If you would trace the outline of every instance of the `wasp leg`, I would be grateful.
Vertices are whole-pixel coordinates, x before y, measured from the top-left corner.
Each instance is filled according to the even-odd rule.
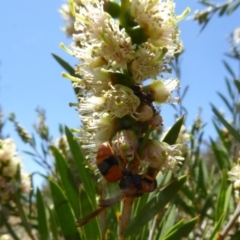
[[[100,200],[99,202],[99,206],[102,207],[109,207],[121,201],[125,198],[125,195],[122,193],[117,196],[113,198],[105,199]]]
[[[107,207],[102,207],[98,209],[85,217],[79,220],[77,220],[76,225],[78,227],[80,227],[86,224],[95,217],[99,215],[101,213],[107,209]]]

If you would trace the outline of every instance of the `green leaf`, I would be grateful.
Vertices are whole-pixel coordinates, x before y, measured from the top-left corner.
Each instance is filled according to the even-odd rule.
[[[223,211],[226,212],[227,212],[227,208],[228,209],[230,205],[230,201],[232,196],[232,185],[229,185],[226,192],[225,199],[225,203]]]
[[[8,232],[9,236],[10,234],[13,239],[14,240],[21,240],[16,234],[15,229],[12,228],[12,227],[8,222],[5,216],[1,210],[0,213],[0,219],[1,223],[4,223]]]
[[[223,132],[222,130],[221,132],[221,130],[216,123],[216,121],[213,121],[213,125],[214,125],[216,131],[217,131],[219,139],[221,140],[224,146],[228,152],[230,152],[231,144],[231,143],[225,136]]]
[[[230,112],[233,112],[233,107],[232,106],[225,97],[224,95],[219,92],[216,93],[219,95],[219,96],[223,101],[228,108]]]
[[[234,79],[236,79],[235,75],[229,64],[225,61],[223,61],[223,63],[225,67],[229,73],[232,77]]]
[[[197,178],[197,191],[205,192],[204,193],[204,194],[208,194],[206,193],[207,191],[207,187],[208,181],[207,183],[208,172],[206,168],[206,164],[205,161],[200,161],[199,160],[198,165],[197,169],[196,169],[198,173]]]
[[[40,237],[41,240],[44,240],[49,239],[49,232],[47,224],[48,223],[46,215],[45,205],[40,191],[37,187],[36,199],[37,201],[37,214],[38,226],[38,230]]]
[[[70,169],[64,157],[63,156],[56,147],[52,147],[53,154],[55,158],[57,169],[57,170],[60,175],[64,190],[68,199],[72,209],[73,209],[76,218],[79,218],[80,214],[79,201],[79,190],[73,174]]]
[[[174,234],[176,230],[177,231],[182,225],[183,227],[184,221],[184,219],[182,219],[176,223],[169,231],[165,236],[163,239],[165,240],[168,236],[173,234],[173,232]]]
[[[187,222],[183,224],[179,224],[177,223],[173,228],[170,232],[164,239],[165,240],[174,240],[179,239],[186,238],[194,228],[199,218],[200,217],[196,217]]]
[[[229,5],[226,5],[222,7],[219,13],[219,16],[223,16],[227,9]]]
[[[236,80],[234,80],[234,83],[237,88],[238,92],[239,94],[240,92],[240,81]]]
[[[65,240],[80,240],[80,236],[78,231],[75,225],[75,221],[72,210],[66,196],[65,195],[59,186],[51,179],[49,179],[50,187],[51,190],[54,207],[63,235]]]
[[[94,218],[85,225],[84,225],[80,228],[82,229],[84,233],[85,239],[92,239],[101,240],[101,231],[98,222],[97,218]],[[80,209],[81,215],[80,213],[80,218],[84,218],[85,217],[89,214],[95,210],[92,205],[91,200],[90,200],[88,195],[84,189],[81,189],[80,192]],[[93,230],[94,228],[94,232]]]
[[[15,203],[18,211],[19,217],[20,217],[22,222],[21,222],[30,238],[34,239],[34,236],[32,230],[32,226],[30,223],[29,219],[25,210],[24,206],[21,201],[21,189],[19,188],[19,184],[21,181],[20,166],[18,165],[16,176],[16,178],[14,181],[15,195],[16,193],[15,199]]]
[[[232,3],[230,7],[228,8],[227,13],[229,15],[235,11],[240,5],[240,1],[235,2],[237,3]]]
[[[215,216],[216,222],[219,221],[220,217],[223,221],[225,219],[223,218],[222,218],[224,210],[225,202],[226,198],[227,182],[227,173],[225,169],[222,172],[222,179],[221,186],[217,201],[216,212]]]
[[[58,234],[58,223],[57,221],[55,212],[48,206],[49,218],[49,224],[52,236],[52,239],[59,239]]]
[[[130,222],[127,228],[123,234],[124,237],[128,236],[138,231],[146,224],[151,220],[153,219],[155,215],[159,213],[165,206],[168,202],[169,203],[181,188],[185,182],[187,178],[187,175],[185,175],[180,177],[171,183],[167,186],[153,198],[140,210],[138,215]]]
[[[230,164],[229,159],[226,155],[226,153],[222,150],[219,149],[214,141],[210,138],[211,146],[212,149],[214,153],[215,157],[220,169],[223,170],[221,169],[227,168],[225,169],[230,169]]]
[[[210,240],[215,240],[216,238],[216,234],[217,236],[219,229],[220,231],[221,224],[223,220],[224,216],[225,218],[225,213],[223,213],[221,217],[219,219],[217,223],[218,224],[215,224],[214,228],[213,228],[211,236],[207,239]]]
[[[171,145],[176,143],[176,141],[178,137],[180,131],[184,121],[184,116],[181,117],[181,119],[180,117],[168,132],[167,134],[162,141],[167,143]]]
[[[195,216],[196,214],[196,207],[191,205],[191,202],[193,202],[193,201],[189,202],[185,200],[187,199],[183,198],[181,198],[178,194],[175,198],[175,202],[177,203],[179,208],[181,208],[181,210],[182,210],[187,214],[190,216]],[[182,188],[181,191],[182,193]]]
[[[22,151],[22,152],[34,157],[36,157],[36,154],[28,151]]]
[[[218,111],[212,104],[211,107],[212,105],[212,109],[215,114],[219,120],[228,130],[234,138],[238,141],[240,141],[240,134],[228,123]]]
[[[52,53],[53,58],[62,66],[64,70],[68,72],[70,75],[75,76],[75,71],[73,67],[68,63],[64,60],[58,56],[56,54]]]
[[[65,131],[70,148],[72,154],[78,171],[81,178],[82,183],[85,191],[87,192],[89,197],[91,200],[93,207],[96,208],[96,193],[92,177],[89,171],[90,170],[86,168],[84,164],[85,158],[81,149],[78,142],[75,139],[74,141],[74,137],[70,131],[67,127],[65,127]]]
[[[208,210],[214,208],[215,206],[213,202],[213,199],[216,195],[216,193],[219,188],[219,182],[218,180],[215,184],[215,185],[208,189],[208,196],[207,194],[205,198],[205,202],[204,204],[201,208],[200,212],[198,213],[200,214],[202,219],[205,217],[209,217]]]
[[[168,209],[168,210],[164,216],[164,221],[161,231],[159,239],[163,239],[163,235],[164,237],[170,230],[173,226],[176,218],[176,212],[177,214],[176,207],[175,205],[172,205],[170,209]]]
[[[187,85],[183,90],[181,98],[181,102],[183,100],[187,93],[189,88],[189,85]]]
[[[120,12],[121,9],[119,4],[117,2],[111,1],[104,1],[104,11],[110,14],[113,18],[117,18],[119,16]]]
[[[226,77],[225,78],[225,82],[227,86],[228,92],[232,100],[234,100],[234,93],[231,86],[229,79]]]
[[[149,194],[144,194],[144,195],[138,198],[136,204],[135,202],[134,207],[133,216],[136,216],[143,207],[144,207],[148,200],[149,196]]]

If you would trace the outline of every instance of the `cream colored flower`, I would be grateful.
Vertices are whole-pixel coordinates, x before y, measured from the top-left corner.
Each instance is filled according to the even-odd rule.
[[[138,23],[141,27],[145,29],[147,36],[149,37],[148,42],[152,43],[155,47],[167,47],[170,54],[174,54],[174,53],[182,51],[182,44],[178,37],[180,33],[176,24],[177,22],[177,18],[174,12],[175,8],[175,3],[171,0],[136,0],[138,1],[131,0],[131,9],[130,11],[132,16],[134,17],[134,21]]]
[[[17,152],[16,150],[16,146],[12,139],[9,138],[4,140],[0,139],[0,162],[5,162],[15,156]]]
[[[173,91],[179,87],[179,80],[177,79],[169,79],[165,81],[158,80],[152,81],[149,86],[146,86],[145,88],[150,91],[152,95],[155,102],[161,104],[166,102],[171,103],[175,103],[179,102],[179,98],[175,97],[174,97],[171,95],[172,91]]]
[[[238,164],[236,164],[228,173],[229,178],[228,176],[228,178],[233,184],[235,189],[236,189],[240,190],[240,165]]]
[[[2,174],[3,176],[13,178],[16,174],[18,167],[19,166],[21,166],[21,159],[17,157],[12,157],[10,161],[9,161],[7,165],[5,165],[2,169]]]
[[[124,130],[117,132],[117,133],[112,139],[112,146],[114,151],[117,156],[120,156],[123,160],[128,161],[133,161],[135,157],[135,153],[137,152],[138,142],[136,135],[133,131],[129,130]]]
[[[113,88],[105,93],[104,96],[106,99],[106,109],[111,112],[109,113],[112,115],[116,117],[121,118],[126,115],[131,115],[135,113],[137,108],[140,104],[140,102],[139,98],[135,95],[131,89],[125,86],[121,85],[114,85]]]
[[[234,40],[236,44],[240,44],[240,27],[239,27],[235,29],[234,32]]]
[[[167,171],[171,171],[176,175],[178,170],[179,170],[183,160],[181,149],[181,145],[168,145],[167,143],[158,141],[159,140],[148,140],[148,141],[144,148],[142,152],[142,157],[145,161],[149,162],[149,166],[158,170],[162,172],[162,173],[166,173]]]

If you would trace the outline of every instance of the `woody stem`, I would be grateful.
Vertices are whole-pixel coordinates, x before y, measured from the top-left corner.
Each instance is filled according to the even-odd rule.
[[[122,235],[128,224],[131,216],[131,210],[134,199],[134,197],[128,197],[123,200],[123,207],[121,216],[120,223],[119,235],[121,240],[125,239],[122,236]]]

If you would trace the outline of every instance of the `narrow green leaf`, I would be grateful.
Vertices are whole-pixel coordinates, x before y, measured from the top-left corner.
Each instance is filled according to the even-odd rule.
[[[229,15],[235,11],[240,5],[240,1],[235,2],[237,3],[232,3],[230,7],[228,8],[227,13]]]
[[[140,210],[138,215],[130,222],[127,228],[123,234],[125,237],[130,235],[138,231],[146,224],[151,220],[153,219],[155,215],[159,213],[165,206],[168,202],[170,202],[177,193],[181,188],[185,182],[187,178],[187,175],[185,175],[180,177],[176,180],[171,183],[167,186],[153,198]]]
[[[68,63],[60,57],[53,53],[52,54],[53,58],[63,67],[63,69],[67,71],[70,75],[75,76],[75,71],[73,67]]]
[[[237,88],[238,92],[239,94],[240,92],[240,81],[236,80],[234,80],[234,83]]]
[[[196,215],[196,207],[194,206],[192,206],[191,202],[188,204],[187,205],[188,201],[187,201],[183,198],[181,198],[178,194],[175,198],[175,202],[178,204],[179,208],[181,208],[184,212],[190,216],[192,216],[192,217]],[[182,193],[182,188],[181,191]]]
[[[110,14],[113,18],[117,18],[119,16],[121,8],[119,4],[117,2],[111,1],[105,1],[104,4],[104,11]]]
[[[215,207],[214,202],[213,204],[213,199],[216,195],[216,193],[219,188],[219,184],[220,184],[218,180],[212,187],[208,189],[208,194],[205,198],[205,202],[201,209],[199,213],[200,214],[202,219],[205,217],[209,217],[208,213],[207,213],[209,209],[211,209]]]
[[[226,212],[227,212],[228,209],[230,205],[230,201],[232,196],[232,184],[228,186],[225,196],[225,203],[223,211]]]
[[[197,172],[198,170],[197,187],[197,191],[200,190],[200,191],[205,193],[206,195],[207,193],[207,187],[208,181],[207,183],[208,172],[206,168],[206,162],[204,161],[199,161],[198,163]]]
[[[46,207],[48,207],[49,217],[49,225],[52,236],[52,239],[59,239],[58,228],[58,223],[57,221],[55,212],[48,206]]]
[[[6,227],[6,229],[8,230],[9,236],[10,234],[13,239],[14,240],[21,240],[17,235],[14,229],[13,230],[11,225],[10,225],[5,217],[5,216],[1,211],[0,213],[1,213],[0,215],[1,219],[0,217],[1,223],[3,223]]]
[[[53,154],[55,158],[57,169],[57,170],[60,175],[64,190],[68,199],[72,209],[73,209],[76,218],[79,218],[80,214],[79,201],[79,191],[78,186],[74,178],[74,176],[69,167],[65,159],[58,149],[54,147],[52,147]]]
[[[66,196],[65,195],[61,189],[57,184],[57,183],[50,179],[49,181],[51,190],[54,207],[64,238],[64,239],[69,240],[79,240],[80,236],[75,224],[75,221],[72,210]]]
[[[175,205],[172,205],[170,209],[168,209],[168,210],[164,216],[165,216],[164,218],[164,222],[162,227],[159,239],[163,239],[163,235],[164,237],[170,230],[173,226],[176,218],[176,212],[177,214],[176,207]]]
[[[214,227],[212,231],[211,236],[207,239],[210,240],[215,240],[218,232],[220,229],[222,221],[225,216],[225,213],[223,213],[221,217],[220,217],[218,222],[217,223]]]
[[[226,5],[222,7],[219,13],[219,16],[223,16],[227,9],[229,5]]]
[[[225,67],[229,73],[232,77],[234,79],[236,79],[235,75],[229,64],[225,61],[223,61],[223,63]]]
[[[167,143],[171,145],[171,144],[175,144],[177,139],[182,126],[184,121],[184,116],[183,116],[176,121],[176,122],[168,132],[167,134],[162,141]]]
[[[219,95],[219,96],[223,101],[228,108],[230,112],[233,112],[233,107],[232,106],[228,101],[224,95],[219,92],[216,93]]]
[[[182,226],[183,226],[184,222],[184,219],[182,219],[176,223],[169,231],[164,237],[163,239],[165,240],[168,236],[173,234],[174,233]]]
[[[212,104],[211,107],[212,105],[212,109],[215,114],[219,120],[228,130],[234,138],[238,141],[240,141],[240,134],[228,123],[218,111]]]
[[[94,208],[96,208],[96,193],[92,177],[89,171],[90,170],[86,168],[84,164],[85,158],[81,149],[78,142],[75,139],[74,141],[74,137],[70,131],[66,126],[65,128],[65,132],[67,137],[71,152],[75,161],[84,189],[88,194],[90,198]]]
[[[175,229],[176,230],[170,232],[164,239],[165,240],[174,240],[179,239],[186,238],[194,228],[199,218],[200,217],[196,217],[187,222],[183,224],[179,225],[179,227]]]
[[[231,142],[227,139],[229,138],[226,138],[224,133],[223,132],[218,126],[216,122],[217,121],[213,121],[213,126],[214,124],[215,129],[218,134],[219,139],[221,140],[223,144],[227,151],[230,151],[231,146]]]
[[[219,149],[215,142],[210,138],[211,146],[212,149],[214,153],[215,157],[220,169],[223,170],[221,169],[227,168],[225,169],[230,169],[230,164],[229,159],[226,155],[224,151]]]
[[[189,88],[189,85],[187,85],[183,90],[181,98],[181,102],[183,100],[187,93]]]
[[[183,186],[181,190],[181,191],[184,195],[185,197],[191,201],[193,201],[195,198],[195,193],[190,190],[188,186]]]
[[[217,201],[216,211],[215,218],[216,222],[219,221],[219,220],[223,215],[225,203],[226,194],[227,186],[227,173],[225,169],[223,169],[222,174],[222,179],[221,186]],[[224,220],[223,217],[222,220]]]
[[[85,225],[84,225],[81,227],[84,232],[85,239],[88,239],[101,240],[101,231],[98,223],[98,219],[96,218],[94,218]],[[84,189],[81,189],[80,192],[80,209],[81,215],[80,213],[80,218],[86,217],[87,215],[91,213],[95,210],[92,205],[91,200],[90,200],[88,195]],[[94,232],[93,230],[94,228]]]
[[[228,92],[232,100],[234,100],[234,93],[231,86],[230,81],[226,76],[225,78],[225,82],[227,86]]]
[[[144,194],[144,195],[138,198],[136,204],[135,202],[134,207],[133,216],[136,216],[143,207],[144,207],[148,200],[149,194]]]
[[[47,224],[48,222],[46,215],[45,205],[40,191],[37,187],[36,199],[37,201],[37,214],[38,226],[38,230],[40,237],[41,240],[51,239],[49,237],[49,232]]]
[[[31,156],[36,157],[36,154],[28,151],[23,151],[23,153],[25,153]]]
[[[212,2],[205,0],[201,0],[201,2],[200,0],[201,4],[208,6],[210,6],[214,8],[215,8],[215,6],[216,4]]]
[[[20,219],[21,217],[22,224],[24,227],[27,233],[30,237],[30,238],[34,239],[34,236],[32,231],[32,227],[29,220],[26,212],[24,206],[21,201],[21,191],[19,187],[19,184],[21,181],[20,166],[18,165],[15,182],[14,183],[16,197],[15,195],[15,202],[19,215]]]

